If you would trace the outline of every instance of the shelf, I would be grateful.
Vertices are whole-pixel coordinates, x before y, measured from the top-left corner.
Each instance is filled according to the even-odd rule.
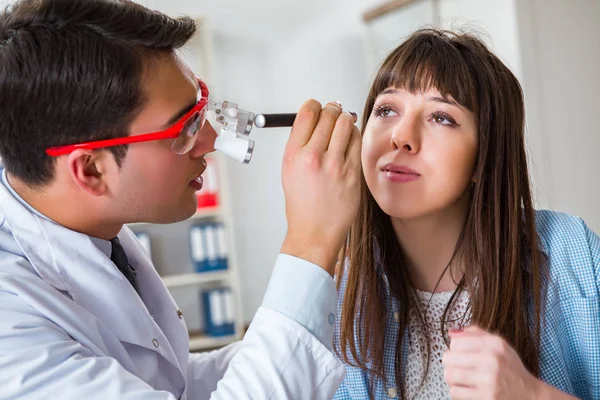
[[[222,209],[218,206],[214,207],[201,208],[197,209],[196,213],[191,216],[188,220],[194,219],[198,219],[218,217],[222,215]],[[150,225],[157,225],[145,222],[139,222],[137,223],[130,223],[126,225],[132,227]]]
[[[200,332],[190,332],[190,344],[189,342],[190,351],[205,350],[214,349],[222,347],[232,343],[239,340],[235,335],[223,336],[215,337],[207,336]]]
[[[231,275],[229,270],[221,270],[223,271],[218,271],[198,273],[192,273],[172,275],[163,276],[162,278],[165,285],[169,288],[188,286],[224,280],[230,279]]]

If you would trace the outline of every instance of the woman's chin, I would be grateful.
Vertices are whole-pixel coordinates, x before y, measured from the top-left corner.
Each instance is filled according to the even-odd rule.
[[[384,213],[392,218],[397,219],[411,219],[421,217],[428,214],[428,210],[424,206],[423,202],[403,202],[401,205],[398,200],[391,199],[386,201],[376,202]]]

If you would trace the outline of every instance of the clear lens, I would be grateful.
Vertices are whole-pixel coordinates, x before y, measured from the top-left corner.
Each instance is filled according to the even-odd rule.
[[[204,125],[206,118],[206,107],[202,110],[195,113],[187,119],[179,135],[172,145],[172,150],[176,153],[181,155],[190,151],[193,147]]]

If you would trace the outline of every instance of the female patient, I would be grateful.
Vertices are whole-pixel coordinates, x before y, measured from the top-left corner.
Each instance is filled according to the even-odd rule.
[[[474,36],[422,29],[387,56],[372,85],[364,111],[362,160],[364,181],[360,212],[352,229],[346,266],[337,274],[340,291],[340,316],[336,336],[336,352],[348,365],[348,374],[335,399],[394,398],[419,399],[537,399],[600,398],[600,309],[599,305],[600,239],[580,219],[555,212],[533,210],[524,141],[524,108],[521,88],[513,73]]]

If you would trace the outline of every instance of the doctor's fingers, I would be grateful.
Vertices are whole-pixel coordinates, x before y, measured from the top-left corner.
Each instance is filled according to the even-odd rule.
[[[318,121],[306,146],[307,147],[318,153],[324,153],[327,149],[338,119],[342,113],[342,108],[340,104],[335,102],[331,102],[326,104],[320,112]]]
[[[301,106],[297,114],[286,146],[287,150],[292,152],[306,145],[309,141],[317,124],[322,108],[321,104],[317,101],[312,99],[309,99]]]
[[[355,125],[356,120],[356,116],[348,112],[344,112],[340,114],[335,123],[327,149],[327,153],[334,156],[335,158],[344,159],[346,155]]]
[[[350,136],[350,141],[345,154],[346,160],[346,164],[350,169],[355,171],[359,176],[361,169],[361,157],[362,137],[358,127],[354,126]]]

